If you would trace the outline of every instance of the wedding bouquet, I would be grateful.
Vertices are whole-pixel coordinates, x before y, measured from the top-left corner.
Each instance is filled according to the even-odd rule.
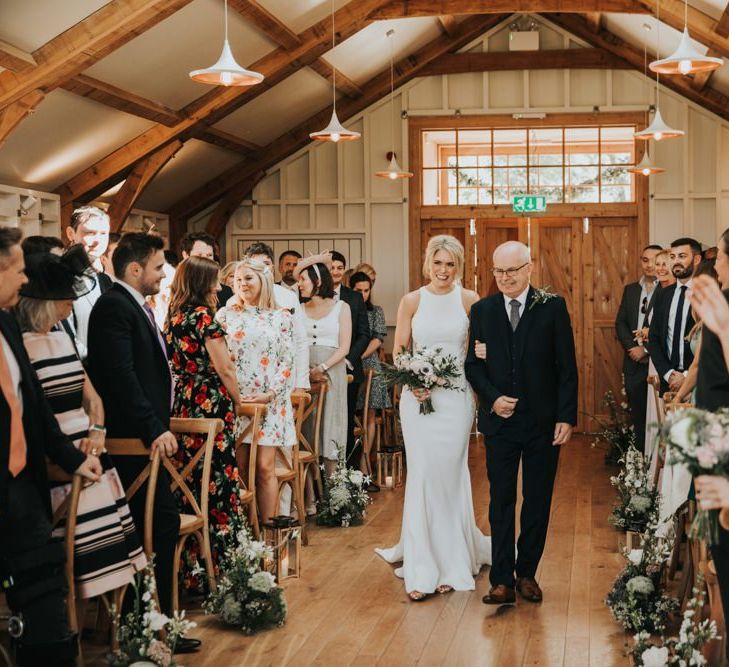
[[[645,631],[638,632],[634,637],[635,644],[630,653],[633,659],[633,664],[637,667],[663,667],[667,665],[673,665],[689,667],[707,665],[706,660],[700,651],[707,642],[719,638],[715,621],[706,619],[700,622],[699,617],[703,607],[705,596],[703,585],[703,578],[699,575],[696,586],[693,590],[693,598],[688,602],[683,618],[678,637],[662,638],[660,646],[650,642],[651,634]]]
[[[365,488],[371,480],[360,471],[346,467],[346,461],[345,448],[337,445],[339,457],[336,469],[328,478],[324,479],[324,491],[323,496],[317,503],[317,525],[348,527],[361,521],[365,514],[366,507],[371,501]]]
[[[619,463],[623,466],[618,476],[614,476],[609,479],[618,494],[618,501],[610,514],[610,522],[619,529],[641,533],[645,530],[651,513],[658,501],[658,490],[652,487],[651,482],[648,463],[640,451],[631,446],[620,459]]]
[[[595,440],[591,446],[596,447],[602,442],[606,443],[607,447],[605,454],[605,463],[611,465],[617,464],[629,447],[636,447],[636,434],[631,419],[627,404],[624,400],[619,404],[611,390],[607,390],[603,398],[603,405],[607,408],[609,415],[609,422],[605,423],[595,416],[589,415],[601,427],[595,434]],[[622,388],[623,398],[625,398],[625,390]]]
[[[416,348],[414,352],[403,348],[395,358],[393,365],[387,364],[382,364],[382,373],[387,386],[400,385],[407,386],[412,390],[430,390],[434,388],[449,389],[463,391],[463,387],[457,384],[456,380],[462,376],[462,367],[455,356],[443,354],[442,347],[434,348]],[[432,401],[429,398],[420,403],[420,414],[426,415],[434,412]]]
[[[729,476],[729,409],[723,408],[714,413],[694,408],[675,411],[667,416],[659,432],[659,437],[665,441],[667,446],[667,463],[672,464],[684,464],[692,476],[705,475]],[[702,510],[699,505],[689,536],[705,540],[710,544],[716,544],[718,540],[718,510]]]
[[[219,565],[222,575],[217,583],[217,589],[211,592],[203,604],[206,613],[215,614],[225,623],[239,628],[248,636],[259,630],[284,624],[287,614],[287,607],[283,590],[277,585],[273,574],[262,570],[262,561],[273,558],[272,548],[262,542],[253,540],[245,527],[236,534],[234,544],[228,544]]]
[[[185,619],[185,612],[176,611],[171,619],[157,610],[154,594],[156,587],[152,558],[143,572],[136,574],[133,582],[134,600],[133,610],[124,616],[123,621],[117,615],[119,649],[108,656],[107,661],[111,667],[127,667],[136,662],[145,662],[164,667],[175,667],[174,652],[178,639],[182,638],[197,624]],[[160,640],[158,632],[165,630],[165,638]]]

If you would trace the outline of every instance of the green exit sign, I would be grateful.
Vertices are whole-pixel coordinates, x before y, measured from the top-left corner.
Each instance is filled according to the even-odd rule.
[[[542,212],[546,211],[547,206],[546,197],[538,195],[520,195],[518,196],[513,196],[512,207],[513,211],[517,213],[529,213]]]

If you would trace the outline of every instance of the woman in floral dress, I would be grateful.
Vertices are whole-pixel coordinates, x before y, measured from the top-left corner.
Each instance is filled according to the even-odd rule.
[[[219,558],[226,546],[226,535],[235,535],[244,524],[244,513],[240,501],[241,489],[235,455],[235,405],[241,401],[238,383],[223,329],[214,319],[214,306],[219,288],[217,264],[209,259],[192,256],[178,266],[173,283],[166,332],[175,384],[173,416],[185,418],[218,418],[224,420],[225,428],[217,435],[212,460],[211,480],[209,490],[209,526],[214,569],[217,574]],[[185,589],[201,590],[200,569],[197,565],[200,548],[194,539],[189,539],[184,548],[182,570]],[[175,465],[181,470],[205,443],[206,435],[181,435]],[[203,458],[193,472],[191,488],[198,500],[202,477]],[[186,501],[180,493],[179,502],[184,507]]]
[[[265,522],[277,514],[278,486],[275,471],[276,449],[280,447],[293,447],[296,442],[296,430],[291,399],[294,383],[293,371],[294,361],[293,315],[290,310],[278,308],[274,300],[273,278],[266,265],[256,260],[248,258],[239,263],[234,278],[234,298],[216,314],[216,319],[226,329],[235,361],[236,370],[243,401],[267,403],[268,409],[261,426],[258,444],[256,489],[261,518]]]

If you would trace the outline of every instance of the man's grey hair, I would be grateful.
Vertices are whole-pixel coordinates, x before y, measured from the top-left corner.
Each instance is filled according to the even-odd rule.
[[[493,257],[495,262],[496,254],[505,253],[518,253],[520,262],[527,263],[532,261],[530,249],[527,245],[518,241],[511,240],[501,244],[494,250]]]

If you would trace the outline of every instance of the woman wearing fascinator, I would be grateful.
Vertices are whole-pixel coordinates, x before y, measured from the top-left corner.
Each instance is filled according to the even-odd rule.
[[[132,582],[135,572],[145,568],[146,560],[128,507],[124,490],[111,460],[104,448],[105,434],[103,405],[84,370],[72,339],[65,331],[53,329],[72,312],[74,300],[90,292],[96,284],[94,273],[82,245],[73,245],[61,257],[47,252],[26,256],[26,274],[29,282],[22,288],[15,313],[23,334],[24,344],[48,402],[54,413],[61,429],[83,452],[100,457],[105,472],[100,481],[83,489],[80,497],[75,538],[76,550],[75,577],[79,598],[90,598]],[[62,484],[50,489],[54,511],[63,502],[71,486]],[[64,533],[61,528],[54,532],[54,536]]]

